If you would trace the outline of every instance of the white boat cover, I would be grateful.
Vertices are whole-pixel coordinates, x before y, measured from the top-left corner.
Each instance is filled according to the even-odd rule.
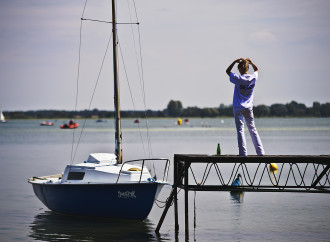
[[[106,162],[108,163],[115,164],[116,162],[116,155],[112,153],[92,153],[94,154],[90,154],[86,163],[97,163],[97,164]]]

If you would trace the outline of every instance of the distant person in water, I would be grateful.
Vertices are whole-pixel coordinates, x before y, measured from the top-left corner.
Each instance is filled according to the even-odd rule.
[[[239,156],[247,156],[247,152],[246,141],[244,131],[244,118],[250,134],[250,135],[256,151],[257,155],[264,155],[264,151],[262,143],[257,131],[254,121],[253,108],[253,93],[256,82],[258,78],[258,68],[250,59],[238,58],[227,68],[226,73],[228,74],[230,81],[235,85],[234,89],[233,102],[233,109],[235,120],[236,127],[239,152]],[[238,68],[240,75],[230,72],[236,63],[238,63]],[[248,74],[249,69],[249,65],[252,65],[254,72],[253,74]]]

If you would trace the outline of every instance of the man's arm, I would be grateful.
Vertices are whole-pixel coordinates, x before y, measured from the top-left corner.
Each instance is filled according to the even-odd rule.
[[[244,60],[244,58],[238,58],[240,59],[236,59],[226,70],[227,75],[229,76],[233,67],[234,67],[234,65],[242,60]]]
[[[248,58],[247,60],[252,66],[254,70],[254,72],[258,72],[258,67]]]

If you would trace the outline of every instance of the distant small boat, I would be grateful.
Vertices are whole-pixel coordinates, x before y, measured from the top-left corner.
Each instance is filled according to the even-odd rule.
[[[54,124],[55,123],[50,121],[46,120],[48,121],[44,121],[39,124],[42,126],[53,126]]]
[[[79,127],[79,123],[75,122],[72,120],[70,120],[69,123],[65,123],[59,127],[62,129],[74,129]]]
[[[108,122],[105,120],[99,119],[97,120],[95,121],[97,122]]]
[[[7,123],[6,118],[5,120],[5,116],[4,116],[2,111],[0,111],[0,123]]]
[[[135,123],[140,123],[140,120],[139,119],[135,119],[134,122]]]

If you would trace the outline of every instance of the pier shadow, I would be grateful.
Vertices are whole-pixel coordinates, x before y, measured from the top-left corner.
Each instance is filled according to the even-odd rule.
[[[50,211],[46,211],[35,216],[33,221],[29,227],[30,229],[29,238],[40,241],[118,241],[122,240],[127,241],[163,241],[158,237],[157,237],[154,231],[154,224],[148,219],[143,221],[127,220],[114,219],[90,217],[82,217],[58,214]]]

